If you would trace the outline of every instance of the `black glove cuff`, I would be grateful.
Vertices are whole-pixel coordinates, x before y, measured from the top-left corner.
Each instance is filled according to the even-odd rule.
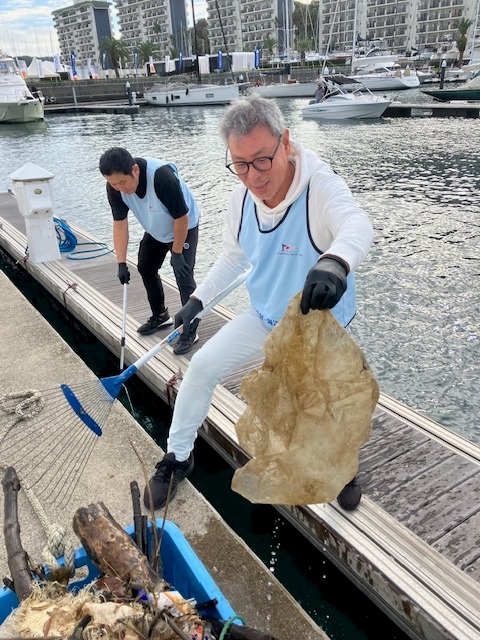
[[[350,268],[347,262],[340,258],[340,257],[332,255],[326,255],[321,257],[318,261],[319,263],[324,261],[327,260],[331,260],[337,263],[342,266],[345,270],[346,275],[348,275]]]

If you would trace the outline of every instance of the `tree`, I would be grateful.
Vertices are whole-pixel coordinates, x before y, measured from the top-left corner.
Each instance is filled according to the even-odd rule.
[[[156,21],[153,26],[153,30],[155,34],[159,36],[158,39],[158,43],[160,43],[160,36],[162,32],[162,25],[157,21]]]
[[[464,18],[461,18],[457,25],[457,29],[460,34],[456,40],[456,44],[459,52],[458,65],[460,68],[463,64],[463,60],[464,54],[467,44],[467,33],[470,27],[474,22],[473,20],[469,20]]]
[[[109,37],[105,37],[100,40],[99,45],[100,53],[99,60],[102,61],[103,52],[106,52],[108,60],[109,59],[118,79],[120,76],[119,71],[120,65],[130,60],[130,51],[124,40]]]
[[[264,48],[266,49],[268,53],[271,58],[273,57],[275,48],[277,45],[277,41],[276,39],[269,36],[266,36],[263,43]]]
[[[193,33],[193,29],[190,29],[191,35],[191,40],[193,44],[193,51],[194,55],[204,55],[210,53],[210,47],[208,35],[208,25],[207,20],[203,18],[195,22],[196,39],[198,47],[198,52],[195,51],[195,34]]]
[[[146,42],[142,42],[138,45],[138,49],[140,54],[140,60],[142,64],[146,64],[149,61],[150,57],[155,57],[158,52],[156,43],[151,42],[147,41]]]

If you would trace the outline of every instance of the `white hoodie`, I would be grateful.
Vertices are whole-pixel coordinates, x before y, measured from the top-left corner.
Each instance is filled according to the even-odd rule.
[[[313,242],[321,251],[340,257],[350,266],[350,270],[355,270],[364,259],[373,241],[373,228],[366,214],[355,201],[346,182],[313,152],[292,141],[292,154],[289,159],[295,166],[294,178],[284,200],[273,209],[250,193],[257,207],[257,212],[262,229],[270,229],[279,223],[288,208],[301,194],[310,181],[309,219]],[[197,287],[192,296],[201,300],[204,305],[211,300],[250,266],[248,261],[237,240],[244,196],[246,187],[242,184],[232,191],[229,203],[222,252],[210,270],[205,280]]]

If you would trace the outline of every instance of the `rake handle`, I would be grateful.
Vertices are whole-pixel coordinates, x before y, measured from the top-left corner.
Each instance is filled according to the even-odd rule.
[[[120,388],[124,382],[134,375],[138,369],[168,345],[175,341],[181,334],[184,326],[180,325],[160,342],[152,348],[117,377],[118,383]],[[217,304],[241,284],[245,281],[250,271],[250,269],[237,278],[229,285],[215,296],[193,319],[200,319],[207,313]]]

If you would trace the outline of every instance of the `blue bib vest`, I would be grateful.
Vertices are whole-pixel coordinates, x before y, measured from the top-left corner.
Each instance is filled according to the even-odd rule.
[[[180,177],[175,166],[162,160],[150,158],[145,158],[147,163],[146,172],[146,193],[144,198],[139,198],[136,194],[128,195],[122,193],[122,199],[142,225],[143,229],[157,240],[164,243],[170,243],[174,240],[173,227],[174,220],[167,209],[157,197],[154,186],[154,176],[157,169],[167,164],[173,169],[178,180],[188,209],[189,224],[188,229],[196,227],[199,221],[199,211],[195,200],[189,189]]]
[[[256,210],[256,206],[247,190],[244,198],[238,236],[239,244],[253,267],[252,271],[246,282],[252,306],[268,328],[273,328],[283,316],[290,301],[297,292],[303,290],[306,277],[310,269],[319,259],[322,253],[314,244],[310,233],[308,209],[309,186],[288,209],[282,220],[273,229],[261,229]],[[355,314],[355,288],[354,275],[351,271],[347,278],[347,289],[338,303],[331,311],[342,326],[347,326]]]

